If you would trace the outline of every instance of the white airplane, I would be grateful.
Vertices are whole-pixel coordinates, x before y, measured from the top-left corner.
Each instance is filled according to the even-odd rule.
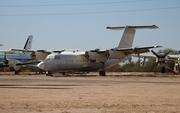
[[[153,65],[152,69],[157,65],[162,67],[161,72],[161,73],[165,73],[165,68],[170,70],[176,73],[179,73],[180,59],[180,52],[179,50],[177,55],[167,55],[171,52],[170,51],[164,54],[165,53],[158,54],[152,50],[150,51],[154,54],[153,55],[145,54],[137,54],[131,55],[135,57],[143,58],[143,60],[140,60],[140,66],[141,66],[145,67],[146,65],[146,58],[151,59],[155,59],[155,63],[156,62],[154,66]],[[168,62],[173,63],[174,63],[174,68],[172,69],[168,64]]]
[[[66,51],[59,53],[55,53],[48,55],[46,59],[38,64],[37,66],[41,69],[46,71],[46,76],[51,76],[53,71],[58,71],[62,72],[63,76],[66,72],[87,72],[100,70],[98,75],[104,76],[106,75],[105,70],[107,68],[120,63],[131,59],[131,54],[136,53],[140,53],[149,52],[150,47],[151,48],[157,48],[162,46],[154,46],[136,47],[132,47],[133,42],[136,29],[142,29],[147,28],[152,29],[159,28],[155,25],[151,25],[153,26],[135,26],[115,27],[107,27],[107,29],[118,30],[120,30],[125,29],[121,39],[118,46],[114,48],[105,50],[106,51],[101,51],[98,49],[82,52],[66,52]]]
[[[14,53],[16,54],[8,54],[6,53],[11,52],[13,51],[1,50],[0,51],[0,52],[4,52],[2,53],[0,53],[0,67],[8,67],[12,68],[15,72],[15,74],[18,74],[19,71],[21,66],[29,64],[39,63],[36,61],[32,61],[35,60],[35,54],[32,52]],[[27,39],[27,40],[24,46],[24,49],[31,49],[32,44],[32,40],[33,38],[31,34]]]

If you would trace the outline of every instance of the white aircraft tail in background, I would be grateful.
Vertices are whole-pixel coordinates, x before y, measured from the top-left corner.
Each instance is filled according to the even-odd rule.
[[[0,67],[4,67],[2,68],[8,67],[12,68],[14,70],[15,74],[18,74],[20,70],[20,67],[25,65],[38,63],[38,61],[34,61],[34,53],[32,52],[23,51],[23,53],[19,53],[9,54],[6,53],[13,51],[11,50],[0,50],[0,52],[4,52],[0,54]],[[31,49],[33,36],[31,34],[27,39],[27,40],[24,46],[24,47],[25,48],[20,50]],[[14,49],[15,51],[20,49]]]
[[[27,40],[24,46],[24,49],[31,49],[32,45],[33,35],[30,35],[27,39]]]

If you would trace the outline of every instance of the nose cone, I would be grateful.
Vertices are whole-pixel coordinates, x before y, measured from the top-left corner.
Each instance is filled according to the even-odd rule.
[[[41,62],[37,65],[40,69],[44,70],[44,66],[45,67],[43,62]]]

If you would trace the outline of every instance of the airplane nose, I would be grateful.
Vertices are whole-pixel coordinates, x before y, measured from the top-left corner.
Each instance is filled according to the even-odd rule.
[[[43,64],[42,62],[37,65],[40,69],[42,69],[43,70],[45,66],[44,67],[44,62]]]

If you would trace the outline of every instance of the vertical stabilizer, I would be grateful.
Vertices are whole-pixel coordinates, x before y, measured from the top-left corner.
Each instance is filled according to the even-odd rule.
[[[32,43],[33,35],[30,35],[27,40],[24,46],[24,49],[31,49]]]
[[[137,31],[133,28],[129,28],[129,26],[126,26],[123,34],[118,45],[118,48],[125,48],[132,47],[133,42],[135,34],[135,31]]]
[[[119,27],[107,27],[107,29],[116,30],[121,30],[125,29],[118,45],[118,48],[125,48],[132,47],[133,43],[136,30],[137,29],[145,29],[149,28],[150,29],[154,29],[159,28],[155,25],[151,25],[153,26],[133,26]]]

